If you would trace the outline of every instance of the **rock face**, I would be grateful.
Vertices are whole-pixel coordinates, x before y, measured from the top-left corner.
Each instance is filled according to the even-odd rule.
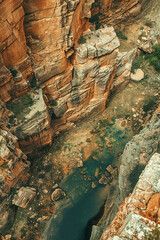
[[[160,204],[159,200],[160,198],[160,193],[159,195],[160,187],[159,181],[160,177],[160,154],[156,153],[151,157],[145,169],[142,173],[137,184],[136,185],[132,194],[127,198],[125,198],[124,202],[120,205],[119,210],[116,216],[108,228],[104,232],[100,240],[104,240],[121,239],[123,240],[128,239],[141,239],[144,235],[144,231],[151,231],[155,225],[160,223],[160,216],[159,212]]]
[[[105,0],[101,1],[96,1],[93,6],[92,11],[92,15],[98,14],[100,12],[102,15],[102,22],[105,21],[109,24],[115,25],[122,22],[126,20],[128,20],[128,18],[134,17],[140,13],[142,7],[145,2],[144,0],[117,0],[119,1],[113,0]]]
[[[22,95],[28,90],[28,85],[27,81],[29,81],[31,77],[31,70],[32,72],[30,61],[27,56],[27,51],[26,40],[23,26],[24,16],[24,11],[22,5],[22,1],[20,0],[12,1],[14,0],[10,0],[6,1],[1,1],[0,6],[0,14],[1,18],[0,22],[1,40],[0,39],[1,55],[0,59],[1,77],[2,75],[0,86],[2,85],[2,89],[3,91],[1,95],[2,100],[6,101],[16,96]],[[21,79],[15,79],[14,76],[16,75],[17,71],[21,72]],[[9,70],[5,67],[14,69],[11,75]]]
[[[29,177],[30,176],[28,172],[29,170],[30,164],[27,160],[27,158],[25,154],[19,149],[17,141],[17,138],[7,131],[3,130],[0,130],[0,182],[1,186],[0,193],[0,230],[5,230],[5,229],[10,227],[10,224],[12,224],[14,219],[14,210],[12,206],[11,200],[12,194],[10,193],[11,189],[15,189],[14,188],[26,183]]]
[[[58,119],[54,121],[54,128],[58,130],[58,124],[60,127],[60,124],[66,125],[79,119],[87,115],[95,110],[100,111],[104,110],[107,98],[108,98],[110,87],[113,81],[116,71],[116,63],[117,49],[119,45],[118,39],[112,27],[108,28],[106,28],[92,32],[87,33],[83,36],[82,41],[86,41],[83,43],[79,43],[73,61],[73,66],[72,72],[73,78],[68,79],[70,75],[63,81],[66,81],[67,85],[63,87],[59,85],[59,77],[53,78],[45,83],[43,84],[44,90],[48,98],[51,100],[53,99],[57,101],[57,105],[52,107],[51,106],[54,116]],[[57,89],[56,94],[51,89]]]
[[[19,188],[19,187],[27,182],[30,175],[29,172],[30,167],[30,163],[27,159],[27,156],[20,150],[17,137],[14,136],[7,127],[12,116],[11,112],[7,109],[4,103],[0,101],[0,231],[4,231],[9,228],[10,228],[13,223],[14,219],[15,209],[12,204],[12,196],[14,192],[15,188]]]
[[[112,27],[89,32],[89,20],[92,16],[91,12],[94,12],[94,0],[80,0],[63,2],[56,0],[36,1],[27,0],[23,1],[19,0],[8,0],[0,3],[1,25],[2,37],[0,41],[0,45],[2,50],[0,60],[0,97],[2,101],[7,102],[25,96],[27,92],[31,93],[33,89],[38,85],[43,89],[44,99],[48,109],[43,114],[43,118],[45,123],[40,126],[38,131],[34,124],[37,120],[36,114],[34,119],[28,121],[26,128],[30,128],[31,138],[28,137],[25,129],[26,120],[17,125],[17,129],[24,131],[26,135],[19,138],[19,133],[12,132],[18,137],[20,145],[21,145],[25,153],[31,152],[36,148],[52,143],[52,136],[72,126],[74,122],[82,118],[95,111],[101,112],[104,108],[111,88],[118,86],[125,80],[129,78],[130,68],[136,49],[133,50],[128,53],[119,53],[118,48],[120,44]],[[140,5],[142,1],[130,0],[125,4],[121,0],[117,6],[117,10],[122,17],[121,7],[126,12],[134,12],[133,9]],[[112,2],[104,1],[102,4],[105,8],[112,7]]]
[[[160,141],[160,106],[155,113],[150,121],[149,121],[144,129],[140,131],[140,133],[134,136],[132,140],[127,144],[121,157],[121,163],[119,175],[119,186],[121,198],[122,202],[126,196],[132,191],[138,179],[138,175],[142,170],[149,160],[153,153],[154,153],[158,150]]]
[[[17,100],[10,102],[7,103],[7,107],[14,113],[13,117],[13,121],[17,122],[16,123],[11,125],[13,129],[13,133],[18,137],[20,144],[21,149],[26,153],[30,153],[35,149],[39,148],[50,143],[52,140],[52,135],[53,131],[50,124],[50,119],[47,107],[44,101],[41,88],[40,90],[35,90],[31,92],[28,94],[23,95],[22,97]]]

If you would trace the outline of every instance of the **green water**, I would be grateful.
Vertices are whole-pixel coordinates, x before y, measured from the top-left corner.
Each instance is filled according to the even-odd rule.
[[[107,191],[106,186],[99,184],[98,180],[99,180],[102,174],[105,174],[106,168],[109,165],[115,166],[118,162],[118,158],[123,151],[125,144],[129,141],[132,136],[132,132],[130,128],[121,128],[118,120],[113,120],[113,124],[106,126],[96,137],[96,141],[101,147],[97,150],[93,152],[88,161],[84,162],[84,167],[76,168],[72,174],[66,178],[61,182],[60,187],[67,193],[67,197],[61,206],[52,217],[45,239],[50,240],[88,240],[88,224],[91,219],[98,214],[107,198]],[[107,147],[106,137],[112,139],[111,147]],[[93,182],[96,187],[92,190]],[[94,173],[98,171],[97,175]]]

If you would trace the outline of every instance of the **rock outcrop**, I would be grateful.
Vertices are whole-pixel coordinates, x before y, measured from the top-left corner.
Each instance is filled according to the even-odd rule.
[[[55,99],[58,105],[51,107],[54,115],[58,119],[54,121],[54,128],[58,130],[58,126],[62,123],[67,126],[67,124],[74,122],[87,115],[95,110],[99,112],[104,110],[107,98],[108,98],[110,87],[113,81],[116,71],[116,59],[119,43],[113,28],[111,26],[110,28],[106,27],[106,28],[84,34],[81,41],[84,41],[77,46],[77,49],[73,61],[73,67],[72,72],[73,78],[69,78],[69,74],[65,80],[66,86],[62,87],[63,85],[59,83],[60,78],[56,77],[44,83],[43,86],[45,92],[47,96],[50,100]],[[57,89],[54,93],[52,89]]]
[[[147,124],[143,130],[141,130],[139,134],[135,135],[131,141],[127,143],[123,153],[121,157],[121,164],[119,174],[119,180],[120,198],[122,202],[126,196],[132,191],[138,179],[138,177],[144,167],[145,167],[153,153],[157,152],[160,142],[160,106],[156,111],[152,118]]]
[[[121,239],[123,240],[128,239],[140,239],[144,236],[145,232],[150,232],[155,225],[160,223],[160,216],[159,212],[160,204],[160,193],[159,195],[160,189],[160,154],[156,153],[151,157],[145,169],[142,173],[137,184],[136,185],[133,192],[129,197],[125,198],[124,202],[120,205],[119,210],[116,216],[108,228],[104,232],[100,240],[104,240]]]
[[[12,114],[6,107],[4,102],[0,102],[0,231],[4,231],[12,225],[14,220],[15,208],[12,204],[12,197],[15,190],[28,181],[30,175],[29,172],[30,167],[30,163],[27,159],[27,156],[20,150],[17,137],[14,136],[10,131],[9,126],[9,122],[12,118]]]
[[[30,165],[29,161],[27,161],[27,158],[25,154],[19,149],[16,137],[12,135],[9,131],[1,130],[0,131],[0,183],[1,187],[0,192],[0,230],[4,230],[9,227],[12,223],[14,219],[14,209],[12,206],[11,199],[12,201],[12,195],[14,188],[26,183],[30,175],[28,173]]]
[[[131,65],[136,49],[134,49],[128,53],[119,53],[118,48],[120,44],[112,27],[108,28],[107,27],[91,32],[89,29],[89,18],[91,18],[94,7],[94,0],[80,0],[63,2],[56,0],[36,1],[27,0],[23,1],[19,0],[9,0],[0,2],[1,25],[2,37],[0,43],[1,48],[0,67],[0,99],[5,102],[12,101],[25,95],[38,85],[42,88],[44,94],[44,99],[48,109],[43,114],[43,119],[48,119],[47,128],[45,128],[45,124],[39,128],[38,132],[34,124],[37,120],[36,113],[34,120],[28,122],[26,128],[30,127],[31,138],[26,136],[20,137],[19,142],[25,153],[32,152],[35,148],[46,145],[51,143],[53,135],[65,130],[72,126],[74,122],[95,111],[101,112],[104,108],[111,88],[116,87],[130,77],[129,76]],[[135,12],[133,9],[140,5],[139,1],[130,1],[124,4],[125,1],[121,1],[116,5],[117,11],[122,17],[121,7],[126,12]],[[108,2],[103,2],[104,9],[110,8],[112,4]],[[25,128],[26,121],[22,120],[21,126],[17,125],[17,129]],[[14,133],[19,139],[19,134]],[[51,117],[49,119],[48,111]],[[49,135],[48,139],[45,137]]]
[[[12,121],[11,128],[12,126],[12,132],[17,136],[19,141],[20,147],[26,154],[31,153],[33,150],[41,147],[51,143],[52,141],[53,130],[51,127],[50,123],[50,119],[47,107],[44,101],[42,91],[43,90],[39,89],[26,94],[14,101],[10,102],[7,103],[7,107],[13,112]]]

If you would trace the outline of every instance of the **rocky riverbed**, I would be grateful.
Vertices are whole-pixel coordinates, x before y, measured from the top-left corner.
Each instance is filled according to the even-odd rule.
[[[149,96],[156,95],[156,101],[158,101],[157,94],[158,81],[154,86],[147,78],[138,83],[131,82],[120,92],[112,96],[105,112],[100,116],[96,115],[91,117],[86,121],[80,122],[73,129],[59,137],[55,140],[55,144],[49,149],[42,153],[43,157],[38,157],[37,160],[32,159],[32,168],[31,177],[28,185],[36,189],[37,194],[34,200],[28,209],[23,209],[19,208],[17,214],[15,223],[13,227],[15,239],[20,239],[27,236],[32,237],[36,234],[40,237],[44,230],[46,235],[46,223],[53,213],[52,222],[50,225],[50,235],[54,230],[62,220],[63,216],[63,210],[72,207],[85,197],[90,190],[100,186],[98,181],[105,176],[106,167],[110,164],[114,167],[119,167],[119,158],[125,145],[132,137],[134,132],[138,131],[141,125],[140,119],[145,125],[145,119],[150,113],[143,112],[143,107],[147,104]],[[59,195],[59,201],[53,202],[51,198],[52,191],[59,188],[62,189],[65,195]],[[127,104],[125,99],[129,96]],[[58,219],[54,220],[58,213]],[[153,111],[152,107],[149,111]],[[116,184],[116,180],[112,183]],[[109,194],[107,189],[106,194]]]

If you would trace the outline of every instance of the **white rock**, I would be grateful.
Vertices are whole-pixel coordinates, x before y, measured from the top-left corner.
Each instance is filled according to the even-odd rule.
[[[12,199],[12,204],[16,204],[15,205],[23,208],[27,208],[32,200],[33,200],[36,194],[36,190],[35,188],[27,187],[21,187],[18,191],[16,195],[15,193],[13,200]]]
[[[134,71],[134,75],[132,72],[131,74],[130,78],[131,76],[131,80],[136,81],[141,81],[144,77],[144,73],[141,69],[137,69]]]
[[[113,240],[123,240],[117,236],[115,236],[114,235]]]
[[[82,167],[83,165],[83,161],[81,160],[80,159],[77,163],[77,167]]]

